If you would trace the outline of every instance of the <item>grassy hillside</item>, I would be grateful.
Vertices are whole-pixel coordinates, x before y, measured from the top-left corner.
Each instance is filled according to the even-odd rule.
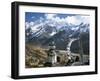
[[[30,44],[26,44],[25,53],[26,51],[25,58],[25,62],[26,68],[33,67],[42,67],[47,57],[47,55],[46,51],[45,51],[41,48],[34,46]]]
[[[47,56],[48,52],[48,49],[46,48],[41,48],[38,46],[28,43],[27,45],[26,43],[25,52],[25,67],[28,68],[34,68],[39,67],[37,68],[42,67],[49,67],[45,65],[46,62],[48,58],[48,54]],[[56,66],[54,67],[59,66],[68,66],[70,65],[67,65],[69,61],[68,59],[67,52],[68,51],[62,50],[56,50],[57,56],[57,63],[52,66]],[[73,61],[74,63],[77,55],[79,58],[80,61],[80,55],[78,52],[77,54],[73,53],[72,54]],[[88,62],[89,60],[89,55],[83,55],[83,62]],[[86,65],[88,64],[83,64]],[[71,62],[70,66],[71,64],[72,64]]]

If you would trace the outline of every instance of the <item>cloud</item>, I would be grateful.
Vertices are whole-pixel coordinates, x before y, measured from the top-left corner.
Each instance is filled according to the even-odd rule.
[[[30,27],[29,22],[25,22],[25,29],[28,29]]]
[[[87,24],[89,24],[90,20],[89,16],[84,16],[78,15],[76,16],[68,16],[66,19],[67,23],[70,24],[74,25],[78,25],[82,23]]]
[[[76,25],[80,24],[80,22],[77,18],[76,16],[69,16],[65,19],[68,24]]]
[[[36,17],[33,16],[30,18],[34,19]]]
[[[29,24],[31,25],[29,26],[33,26],[34,24],[35,23],[31,21]]]
[[[53,19],[56,15],[57,14],[45,14],[46,19]]]
[[[30,21],[32,22],[25,22],[25,29],[32,28],[30,27],[34,26],[34,22]]]
[[[45,14],[45,18],[46,20],[51,20],[49,22],[53,21],[54,23],[58,23],[59,25],[63,24],[62,25],[70,24],[68,25],[78,25],[83,22],[83,23],[88,24],[90,20],[88,19],[90,19],[89,16],[84,16],[78,15],[72,16],[60,17],[56,14]],[[49,21],[47,21],[47,22],[48,22]]]
[[[64,17],[62,18],[60,17],[56,14],[45,14],[46,23],[50,23],[48,24],[54,26],[55,25],[56,27],[56,25],[60,27],[66,25],[67,23],[65,20],[66,16],[64,19]]]
[[[90,16],[81,16],[81,21],[86,24],[89,24],[90,22]]]

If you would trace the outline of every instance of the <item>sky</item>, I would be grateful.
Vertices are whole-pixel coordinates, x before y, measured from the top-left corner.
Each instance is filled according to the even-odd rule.
[[[86,24],[90,22],[90,18],[89,17],[91,16],[87,15],[75,14],[64,14],[50,13],[43,13],[29,12],[25,12],[25,25],[27,29],[29,26],[33,26],[39,23],[43,24],[44,23],[49,23],[50,24],[51,22],[54,27],[55,23],[59,23],[58,24],[60,27],[62,26],[69,25],[80,25],[78,24],[82,23]]]
[[[31,12],[27,12],[25,13],[25,17],[26,21],[25,19],[26,22],[35,21],[41,18],[45,18],[43,19],[55,17],[64,18],[70,16],[75,16],[77,14],[61,14],[49,13],[37,13]]]

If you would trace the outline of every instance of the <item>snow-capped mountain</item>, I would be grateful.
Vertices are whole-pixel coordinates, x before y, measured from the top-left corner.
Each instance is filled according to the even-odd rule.
[[[89,34],[89,30],[90,26],[89,23],[85,23],[83,22],[78,25],[75,25],[66,23],[62,23],[62,24],[58,22],[55,22],[50,20],[47,20],[43,21],[37,21],[33,23],[32,22],[30,26],[29,24],[27,28],[27,23],[26,26],[26,31],[25,29],[26,37],[26,42],[32,42],[34,44],[38,44],[44,46],[48,46],[49,43],[53,41],[55,42],[57,50],[58,49],[66,49],[66,45],[67,45],[70,38],[76,38],[76,39],[81,35],[79,34],[83,34],[81,39],[84,40],[85,37],[85,40],[84,47],[90,43],[88,43],[89,41],[89,36],[88,38]],[[78,44],[77,41],[74,46],[78,46],[76,44]],[[87,46],[86,48],[88,49]],[[74,48],[75,50],[75,47]],[[78,51],[78,48],[77,49]]]
[[[45,21],[41,22],[43,21],[39,22],[39,21],[34,24],[29,26],[28,28],[27,26],[26,33],[26,37],[28,40],[33,39],[36,37],[39,38],[44,38],[42,37],[49,38],[50,38],[55,35],[61,31],[64,31],[65,30],[67,35],[69,36],[67,37],[71,37],[75,35],[76,33],[89,32],[89,24],[86,24],[82,23],[78,25],[68,25],[68,23],[61,23],[63,24],[56,22],[52,22],[54,21],[46,20],[48,21]]]

